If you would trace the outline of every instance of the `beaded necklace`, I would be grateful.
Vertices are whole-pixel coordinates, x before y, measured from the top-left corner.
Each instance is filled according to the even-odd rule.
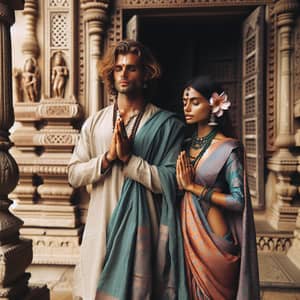
[[[201,138],[198,137],[196,132],[195,135],[194,133],[190,146],[190,148],[197,150],[201,148],[201,150],[198,154],[193,160],[189,154],[190,160],[190,161],[194,167],[197,163],[202,157],[205,152],[209,147],[210,146],[212,141],[216,135],[217,134],[217,130],[215,129],[213,129],[209,134]],[[200,143],[202,143],[202,147],[203,148],[199,147],[199,142],[195,142],[194,139],[202,139],[205,141]],[[195,146],[196,144],[196,148]]]
[[[190,147],[193,149],[197,150],[202,148],[211,138],[211,136],[215,136],[215,130],[211,130],[207,135],[202,137],[198,137],[197,132],[196,132],[193,134],[191,143]]]
[[[128,139],[133,140],[135,136],[139,125],[145,111],[145,105],[142,110],[137,114],[135,121],[132,127],[130,135],[129,134]],[[116,120],[117,120],[118,110],[118,106],[116,102],[114,103],[113,116],[113,129],[114,131]],[[129,124],[131,120],[131,118],[128,123]]]

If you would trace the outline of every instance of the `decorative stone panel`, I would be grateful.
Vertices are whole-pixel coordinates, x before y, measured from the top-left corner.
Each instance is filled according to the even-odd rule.
[[[263,1],[247,0],[243,1],[237,0],[116,0],[116,6],[118,7],[134,9],[135,8],[170,8],[170,7],[174,8],[179,7],[179,8],[192,7],[204,7],[209,5],[214,6],[228,6],[237,5],[241,6],[246,5],[244,6],[251,5],[263,5],[274,2],[271,0]]]
[[[45,97],[48,98],[54,96],[53,85],[52,71],[55,65],[55,55],[60,52],[64,60],[64,64],[68,70],[68,79],[65,78],[66,91],[64,95],[65,98],[73,97],[76,86],[75,87],[76,80],[75,75],[77,70],[76,63],[77,48],[75,44],[76,37],[74,28],[75,24],[75,13],[77,5],[77,1],[71,0],[47,0],[44,4],[44,34],[45,38],[44,43],[44,77],[43,88]]]

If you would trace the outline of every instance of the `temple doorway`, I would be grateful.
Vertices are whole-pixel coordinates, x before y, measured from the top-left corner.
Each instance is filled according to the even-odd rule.
[[[181,94],[185,83],[193,77],[202,74],[210,75],[223,86],[225,92],[229,95],[232,106],[229,112],[238,138],[243,141],[247,151],[248,178],[254,207],[262,208],[264,204],[263,158],[264,148],[263,144],[264,136],[264,80],[263,73],[264,69],[263,50],[264,39],[263,37],[264,7],[255,7],[242,7],[238,11],[235,7],[234,14],[231,8],[219,10],[212,8],[208,10],[201,9],[193,11],[168,12],[159,14],[154,11],[143,11],[124,14],[124,36],[138,40],[149,46],[162,67],[163,73],[153,102],[163,108],[182,114],[182,107]]]

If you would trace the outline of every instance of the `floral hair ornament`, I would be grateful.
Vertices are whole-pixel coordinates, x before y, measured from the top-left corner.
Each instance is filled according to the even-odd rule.
[[[209,102],[212,107],[212,114],[218,117],[220,117],[223,115],[224,111],[224,110],[228,110],[231,105],[231,103],[228,99],[227,93],[226,95],[225,92],[223,92],[219,95],[218,93],[214,92],[211,97],[209,101]]]

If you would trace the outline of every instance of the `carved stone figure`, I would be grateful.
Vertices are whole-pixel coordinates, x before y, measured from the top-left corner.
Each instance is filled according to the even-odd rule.
[[[66,64],[65,60],[61,51],[57,52],[56,52],[53,58],[52,69],[51,77],[52,87],[52,92],[54,97],[59,98],[63,98],[64,96],[65,88],[68,75],[69,72],[67,67]]]
[[[33,58],[29,58],[25,60],[24,69],[22,75],[22,80],[25,99],[25,101],[28,101],[33,102],[37,101],[38,95],[39,77],[39,72],[36,60]]]

